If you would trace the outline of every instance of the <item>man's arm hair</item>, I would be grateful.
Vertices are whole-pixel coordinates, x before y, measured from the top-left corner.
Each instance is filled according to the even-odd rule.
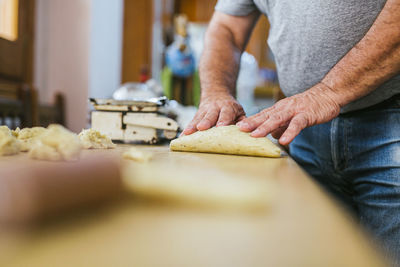
[[[372,26],[363,39],[342,58],[323,79],[322,83],[331,89],[334,93],[337,102],[341,107],[366,95],[391,78],[400,73],[400,0],[388,0],[383,9]]]
[[[201,59],[199,68],[202,90],[202,98],[207,97],[212,92],[234,93],[236,81],[239,69],[240,57],[246,46],[252,31],[260,15],[258,11],[245,16],[232,16],[216,11],[213,16],[206,34],[204,50]]]

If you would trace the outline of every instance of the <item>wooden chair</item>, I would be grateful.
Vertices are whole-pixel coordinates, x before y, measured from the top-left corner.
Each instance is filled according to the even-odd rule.
[[[62,94],[56,94],[54,105],[46,104],[39,104],[38,97],[38,92],[34,89],[26,85],[19,86],[11,83],[0,82],[0,125],[6,125],[14,130],[17,126],[21,128],[27,127],[40,126],[47,127],[49,124],[56,123],[64,125],[65,122],[64,117],[65,102]]]
[[[50,124],[55,123],[63,125],[65,125],[65,101],[64,97],[61,93],[57,93],[55,96],[55,100],[53,105],[39,105],[38,108],[38,125],[45,127],[46,127]]]
[[[33,93],[32,89],[24,85],[20,86],[14,84],[8,83],[0,83],[0,125],[6,125],[11,128],[22,127],[32,127],[34,124],[35,118],[34,109],[33,111],[34,103]]]

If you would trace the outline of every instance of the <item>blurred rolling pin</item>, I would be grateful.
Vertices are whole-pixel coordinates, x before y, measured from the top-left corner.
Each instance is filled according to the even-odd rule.
[[[108,158],[103,158],[95,157],[76,162],[60,163],[44,163],[40,162],[15,165],[0,166],[0,224],[27,223],[35,222],[57,215],[104,201],[116,196],[122,191],[122,186],[119,163]]]

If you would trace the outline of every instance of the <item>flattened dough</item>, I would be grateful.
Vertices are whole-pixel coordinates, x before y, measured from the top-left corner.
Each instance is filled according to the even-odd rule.
[[[17,137],[17,138],[20,142],[21,148],[20,146],[20,151],[24,152],[28,152],[34,145],[39,139],[40,136],[46,132],[46,128],[40,127],[34,127],[32,128],[24,128],[21,130],[17,129],[14,133]]]
[[[275,145],[267,138],[255,138],[250,136],[250,133],[246,133],[239,130],[237,126],[232,125],[228,126],[215,127],[205,131],[199,131],[187,136],[183,136],[172,141],[169,148],[174,151],[200,152],[213,153],[254,156],[267,157],[280,157],[281,153],[280,148]]]
[[[81,149],[81,145],[78,136],[60,125],[50,125],[44,133],[39,137],[37,142],[34,144],[29,153],[29,156],[34,159],[52,161],[59,161],[64,160],[68,161],[75,160],[79,159]]]
[[[11,130],[6,126],[0,126],[0,156],[6,156],[18,154],[20,150],[20,146],[19,142],[14,135],[13,135]]]
[[[108,136],[96,130],[92,129],[88,129],[84,130],[81,130],[83,131],[79,134],[79,138],[84,149],[106,149],[115,148],[116,146]]]

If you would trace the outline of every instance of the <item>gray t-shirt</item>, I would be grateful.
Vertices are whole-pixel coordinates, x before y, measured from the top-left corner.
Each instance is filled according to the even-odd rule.
[[[258,10],[268,16],[271,26],[268,43],[275,57],[280,85],[285,95],[290,96],[304,91],[318,83],[342,57],[364,37],[385,5],[386,0],[219,0],[216,6],[217,11],[236,16],[242,16],[247,15],[253,11]],[[400,92],[400,74],[385,83],[368,95],[342,108],[342,113],[367,107],[383,101]]]

